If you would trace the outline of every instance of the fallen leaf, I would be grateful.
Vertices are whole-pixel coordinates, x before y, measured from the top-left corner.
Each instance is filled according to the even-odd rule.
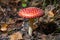
[[[50,22],[52,22],[54,20],[54,16],[55,14],[50,10],[48,13],[48,19],[46,19]]]
[[[11,18],[9,18],[7,24],[12,24],[16,22]]]
[[[8,24],[5,23],[1,25],[1,31],[7,31]]]
[[[0,0],[0,2],[4,3],[5,4],[9,4],[7,3],[11,0],[7,1],[9,0]]]
[[[54,13],[51,11],[49,11],[48,14],[49,17],[54,17]]]
[[[47,35],[43,34],[41,36],[42,40],[47,40]]]
[[[39,27],[37,25],[33,25],[33,30],[34,30]]]
[[[16,3],[20,2],[22,0],[15,0]]]
[[[10,40],[18,40],[23,39],[22,34],[21,32],[15,32],[17,33],[12,33],[14,34],[10,35]]]
[[[51,22],[55,19],[51,19],[50,22]]]

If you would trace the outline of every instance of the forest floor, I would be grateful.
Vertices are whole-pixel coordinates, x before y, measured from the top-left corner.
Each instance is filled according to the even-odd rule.
[[[0,40],[42,40],[42,39],[45,35],[46,39],[47,40],[60,40],[60,0],[52,0],[54,1],[50,0],[0,0]],[[34,35],[30,36],[29,37],[28,30],[28,21],[30,20],[22,18],[19,16],[18,15],[18,11],[19,13],[20,9],[27,8],[28,7],[35,7],[43,9],[45,14],[44,15],[43,17],[37,18],[39,19],[35,21],[37,22],[34,22],[37,27],[35,29],[32,33]]]

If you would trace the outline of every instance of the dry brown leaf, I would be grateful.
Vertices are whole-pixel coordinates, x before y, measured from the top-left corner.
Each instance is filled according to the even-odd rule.
[[[17,18],[17,20],[25,20],[22,18]]]
[[[54,17],[54,13],[51,11],[49,11],[48,14],[49,17]]]
[[[38,26],[37,25],[33,25],[32,29],[33,28],[34,31]]]
[[[51,11],[49,11],[48,14],[48,21],[51,22],[54,20],[54,16],[55,14]]]
[[[47,40],[47,35],[43,34],[41,36],[42,40]]]
[[[17,3],[22,0],[17,0],[15,2]]]
[[[15,33],[14,32],[11,36],[10,34],[10,40],[17,40],[24,39],[22,37],[22,33],[18,32]]]
[[[16,22],[11,18],[9,18],[7,24],[12,24]]]
[[[51,19],[50,22],[51,22],[55,19]]]
[[[10,0],[9,1],[7,0],[0,0],[0,2],[5,3],[3,4],[8,4]]]
[[[2,31],[6,31],[8,26],[8,24],[4,23],[3,25],[2,23],[1,30]]]

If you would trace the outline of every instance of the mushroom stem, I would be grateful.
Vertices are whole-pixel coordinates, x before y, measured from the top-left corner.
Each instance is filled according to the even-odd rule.
[[[33,27],[34,19],[29,19],[30,26],[29,27],[28,33],[31,37],[32,35]]]

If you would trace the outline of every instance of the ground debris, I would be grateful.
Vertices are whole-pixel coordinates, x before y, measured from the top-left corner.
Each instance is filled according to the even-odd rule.
[[[14,33],[8,37],[10,37],[10,40],[18,40],[23,39],[22,34],[21,32],[17,32],[15,33]]]
[[[59,32],[60,35],[60,0],[54,0],[52,1],[52,0],[0,0],[0,40],[9,40],[10,39],[10,40],[20,40],[20,39],[23,39],[23,40],[41,40],[41,36],[43,34],[47,35],[48,40],[50,39],[50,37],[48,38],[49,34],[50,36],[54,36],[54,38],[52,37],[51,38],[53,38],[53,39],[50,40],[60,40],[59,38],[60,38],[60,36],[57,35],[57,38],[56,35],[51,35],[51,34],[56,34],[56,32],[58,33]],[[38,7],[38,8],[42,8],[44,10],[44,15],[41,17],[40,18],[37,18],[36,22],[37,21],[37,23],[36,24],[34,24],[33,28],[34,28],[33,33],[32,33],[34,35],[30,36],[28,35],[28,27],[29,27],[28,21],[29,21],[28,19],[25,19],[18,16],[18,13],[20,9],[26,8],[26,7]],[[55,29],[57,30],[55,31]],[[56,39],[54,39],[56,37]],[[50,33],[50,32],[52,32]],[[42,37],[42,38],[44,38]],[[35,22],[34,22],[35,23]],[[56,26],[56,27],[55,26]],[[46,34],[45,33],[46,33]]]

